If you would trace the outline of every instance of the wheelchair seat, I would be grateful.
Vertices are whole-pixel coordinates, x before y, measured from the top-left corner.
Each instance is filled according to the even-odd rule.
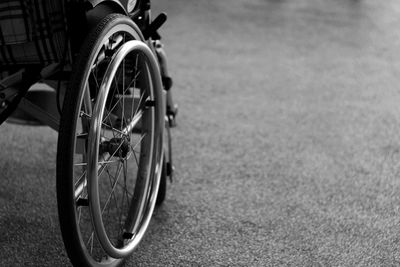
[[[4,70],[11,66],[22,65],[33,65],[38,64],[46,66],[52,63],[59,62],[69,56],[68,52],[67,25],[65,13],[65,1],[61,0],[26,0],[22,1],[16,0],[2,0],[0,3],[0,68]]]

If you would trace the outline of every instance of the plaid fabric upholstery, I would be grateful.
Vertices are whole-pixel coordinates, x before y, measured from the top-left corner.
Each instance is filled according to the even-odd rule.
[[[19,64],[39,64],[46,65],[56,62],[60,62],[65,55],[67,43],[66,35],[67,27],[64,5],[64,0],[0,0],[0,66],[5,66]]]

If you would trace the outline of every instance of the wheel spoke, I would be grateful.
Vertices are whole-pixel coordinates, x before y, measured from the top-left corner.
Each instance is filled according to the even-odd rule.
[[[104,120],[106,120],[111,114],[119,104],[121,102],[119,101],[118,101],[114,104],[113,104],[112,108],[108,110],[108,112],[105,117]],[[123,96],[129,89],[129,87],[130,89],[133,82],[134,84],[133,88],[135,88],[136,81],[136,77],[138,76],[137,74],[133,81],[132,80],[128,87],[125,87],[127,88],[123,90]],[[118,90],[113,90],[113,94],[111,99],[114,99],[115,97],[115,92]]]
[[[115,177],[111,175],[107,168],[106,173],[107,171],[108,176],[108,180],[110,184],[109,184],[112,189],[109,195],[109,201],[105,203],[104,206],[102,214],[104,211],[108,205],[109,202],[111,202],[111,199],[113,199],[115,204],[115,208],[118,209],[118,201],[116,196],[114,192],[115,186],[116,188],[115,183],[118,182],[120,170],[120,164],[118,164],[118,166]],[[110,208],[107,211],[107,217],[109,217]]]
[[[111,130],[116,132],[122,135],[126,135],[123,132],[113,127],[111,126],[113,125],[109,125],[103,122],[102,121],[102,125],[106,128],[111,129]],[[82,113],[82,115],[87,117],[91,119],[92,117],[89,115],[85,113]]]
[[[127,189],[126,181],[128,176],[127,169],[127,161],[123,162],[123,173],[124,171],[123,178],[123,182],[125,186],[123,186],[123,190],[121,203],[122,207],[120,210],[119,215],[119,224],[121,233],[125,232],[122,226],[123,225],[122,221],[124,209],[124,203],[125,195],[127,200],[128,200]],[[128,203],[127,208],[129,205]],[[119,182],[118,185],[120,185]]]
[[[93,230],[90,236],[86,245],[88,248],[88,245],[90,249],[90,253],[93,253],[93,245],[94,241],[93,243],[94,239],[94,233]]]
[[[105,209],[108,205],[109,201],[110,203],[111,196],[112,196],[118,181],[120,176],[119,175],[121,171],[122,167],[119,167],[118,170],[117,178],[116,179],[112,185],[112,190],[107,199],[106,203],[104,205],[102,210],[101,211],[102,215],[104,213]]]
[[[99,161],[98,164],[106,164],[115,163],[119,161],[120,160],[115,160],[111,161],[109,160],[107,161]],[[87,166],[87,163],[85,162],[81,162],[83,163],[79,163],[73,164],[76,166]]]
[[[135,151],[135,150],[137,147],[143,140],[147,135],[147,133],[143,133],[145,134],[142,134],[139,141],[134,145],[130,144],[131,150],[131,151]]]

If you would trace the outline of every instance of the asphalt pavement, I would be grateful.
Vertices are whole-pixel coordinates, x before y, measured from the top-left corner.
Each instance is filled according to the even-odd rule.
[[[177,127],[172,131],[176,174],[163,206],[157,209],[144,240],[125,266],[400,266],[400,88],[400,2],[396,0],[202,0],[153,0],[154,14],[165,10],[170,18],[161,31],[169,59],[170,72],[174,79],[174,96],[180,107]],[[5,124],[0,127],[0,266],[69,266],[58,227],[55,190],[55,161],[57,134],[49,128],[38,128]]]

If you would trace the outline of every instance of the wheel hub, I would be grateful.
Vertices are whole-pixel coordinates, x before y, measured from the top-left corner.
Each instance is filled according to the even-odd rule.
[[[130,151],[130,145],[129,141],[125,138],[113,138],[108,141],[101,142],[100,149],[101,154],[106,152],[115,157],[125,158],[128,154]]]

